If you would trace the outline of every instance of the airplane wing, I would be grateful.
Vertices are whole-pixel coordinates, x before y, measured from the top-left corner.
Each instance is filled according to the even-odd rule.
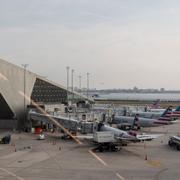
[[[140,134],[136,135],[136,138],[142,141],[146,141],[155,139],[160,137],[161,136],[163,135],[161,134],[150,134],[142,133],[144,134]]]
[[[137,136],[131,139],[130,138],[116,137],[117,140],[120,140],[126,142],[135,142],[146,141],[150,141],[154,139],[156,139],[161,136],[163,135],[160,134],[137,134],[139,135],[135,135]]]

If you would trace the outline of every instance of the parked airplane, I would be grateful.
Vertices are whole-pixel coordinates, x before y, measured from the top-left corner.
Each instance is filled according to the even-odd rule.
[[[127,126],[125,125],[130,126],[133,128],[136,124],[137,125],[140,127],[153,127],[165,125],[168,125],[172,123],[171,121],[166,121],[158,119],[151,119],[147,118],[137,117],[137,119],[134,118],[136,117],[124,116],[115,116],[112,121],[112,124],[118,124],[124,126],[122,125]]]
[[[165,109],[156,109],[154,112],[154,109],[152,112],[152,110],[149,112],[138,112],[141,117],[153,118],[157,118],[161,115],[167,110]],[[175,119],[180,118],[180,106],[179,106],[177,107],[175,108],[177,109],[173,109],[169,108],[169,111],[166,115],[166,117],[168,117],[172,119]],[[133,114],[136,112],[131,113]],[[158,110],[160,111],[155,111]]]
[[[168,108],[163,111],[164,112],[149,112],[135,111],[131,112],[131,116],[133,116],[133,117],[137,114],[140,116],[138,117],[153,119],[165,120],[170,121],[172,120],[172,111],[171,107],[168,107]]]
[[[137,123],[139,127],[153,127],[157,126],[166,125],[172,124],[171,119],[169,116],[169,113],[171,113],[170,109],[168,108],[161,116],[154,119],[150,118],[146,118],[139,116],[139,112],[138,114],[135,114],[135,117],[123,116],[114,116],[112,120],[112,123],[115,124],[119,124],[123,125],[124,124],[128,124],[132,127]]]
[[[113,134],[114,140],[113,140],[109,143],[117,143],[126,144],[132,142],[136,142],[152,140],[157,138],[162,135],[158,134],[153,134],[139,133],[132,131],[126,131],[116,128],[110,126],[110,125],[101,122],[97,124],[99,126],[97,126],[98,128],[90,135],[89,133],[86,137],[86,135],[82,135],[76,136],[81,139],[86,139],[95,141],[94,138],[94,133],[103,132],[111,132],[109,133]],[[102,138],[102,135],[105,135],[105,137],[109,135],[107,134],[100,134],[101,137],[99,138]],[[104,142],[104,139],[103,140]]]
[[[159,109],[160,107],[160,99],[157,99],[152,105],[151,107],[150,105],[150,109]]]

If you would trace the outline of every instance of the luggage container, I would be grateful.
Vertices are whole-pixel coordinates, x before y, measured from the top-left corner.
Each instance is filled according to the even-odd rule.
[[[111,132],[105,131],[107,132],[96,132],[93,134],[93,138],[95,142],[102,143],[110,142],[114,142],[114,134]]]

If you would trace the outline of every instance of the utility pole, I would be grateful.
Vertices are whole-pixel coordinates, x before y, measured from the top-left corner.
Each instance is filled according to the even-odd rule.
[[[22,64],[22,65],[24,69],[24,123],[26,119],[26,70],[28,66],[28,64]]]

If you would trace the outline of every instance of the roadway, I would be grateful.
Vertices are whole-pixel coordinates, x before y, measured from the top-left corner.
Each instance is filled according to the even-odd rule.
[[[19,134],[17,133],[13,134],[12,145],[0,145],[0,179],[7,180],[12,180],[16,179],[21,180],[67,180],[95,180],[109,179],[114,180],[163,180],[179,180],[180,175],[179,166],[180,168],[179,151],[169,148],[167,144],[169,135],[180,133],[180,124],[167,126],[148,129],[148,131],[164,134],[163,136],[156,140],[144,143],[129,144],[127,147],[123,147],[121,151],[117,152],[93,153],[91,150],[91,145],[84,141],[82,146],[71,140],[64,141],[59,138],[59,134],[47,134],[46,140],[42,141],[36,140],[36,135],[24,133]],[[1,131],[0,135],[6,134],[5,131]]]

